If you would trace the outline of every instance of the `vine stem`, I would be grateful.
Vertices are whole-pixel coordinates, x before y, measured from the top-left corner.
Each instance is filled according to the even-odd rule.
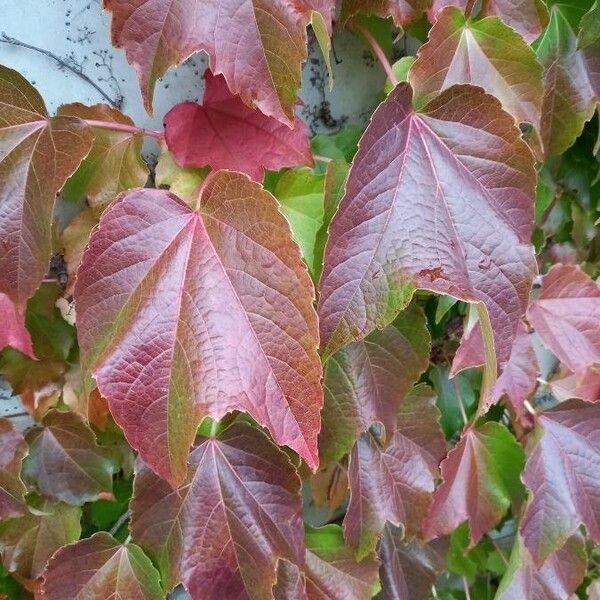
[[[388,59],[383,50],[375,38],[366,28],[361,25],[354,25],[354,28],[364,36],[372,48],[383,67],[389,79],[392,83],[394,87],[397,86],[399,82]]]
[[[85,119],[83,121],[92,127],[108,129],[115,131],[121,131],[135,134],[140,133],[144,135],[158,139],[162,139],[164,135],[162,132],[125,124],[105,121]]]

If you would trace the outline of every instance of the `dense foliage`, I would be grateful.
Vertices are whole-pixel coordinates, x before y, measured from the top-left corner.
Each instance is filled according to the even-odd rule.
[[[600,5],[589,0],[432,0],[241,0],[103,0],[112,17],[112,38],[136,69],[148,112],[157,79],[196,50],[210,56],[202,103],[179,103],[165,117],[164,133],[142,129],[113,107],[69,104],[50,117],[40,95],[21,74],[2,66],[0,74],[0,372],[36,422],[27,432],[0,418],[0,590],[10,598],[159,600],[181,584],[194,600],[247,598],[362,600],[440,598],[549,600],[600,597],[600,380],[600,237],[600,145],[596,110],[600,97]],[[379,58],[389,77],[365,132],[352,125],[312,139],[295,111],[310,27],[331,69],[331,35],[346,27]],[[396,50],[402,35],[424,42],[415,55],[391,64],[384,48]],[[141,156],[144,136],[157,139],[161,155],[151,168]],[[69,222],[56,222],[56,204],[72,206]]]

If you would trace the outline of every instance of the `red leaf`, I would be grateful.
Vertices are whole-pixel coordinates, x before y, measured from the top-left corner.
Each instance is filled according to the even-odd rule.
[[[508,359],[519,321],[526,309],[531,283],[536,268],[530,240],[535,179],[532,155],[520,136],[512,118],[500,108],[499,101],[472,86],[452,86],[418,113],[412,111],[410,86],[400,83],[376,111],[363,137],[348,179],[345,196],[331,224],[322,279],[319,309],[322,341],[327,354],[388,324],[407,303],[415,288],[423,288],[471,302],[481,301],[486,304],[494,331],[497,357],[501,365]]]
[[[321,366],[317,353],[318,337],[312,285],[288,226],[271,195],[239,173],[216,172],[205,187],[196,212],[167,191],[146,189],[131,192],[112,205],[103,215],[98,228],[94,231],[80,268],[75,292],[79,339],[85,364],[92,368],[102,395],[108,400],[112,414],[131,444],[158,474],[176,485],[185,479],[188,452],[198,424],[206,414],[218,419],[231,410],[245,410],[270,431],[277,443],[290,445],[314,469],[317,465],[317,436],[320,426],[319,411],[322,405]]]
[[[464,433],[459,442],[442,463],[441,470],[444,481],[434,494],[431,509],[423,528],[424,538],[429,539],[449,533],[466,520],[469,520],[471,547],[475,545],[485,533],[499,522],[510,506],[512,500],[520,490],[519,476],[524,462],[523,451],[511,434],[504,426],[494,422],[488,422],[478,429],[470,428]]]
[[[164,596],[157,572],[150,561],[137,546],[130,544],[120,544],[110,535],[104,532],[99,532],[88,538],[60,549],[49,562],[43,576],[42,595],[45,600],[72,600],[76,598],[113,599],[121,598],[129,600],[162,600]]]
[[[344,0],[342,3],[342,9],[341,22],[344,23],[360,12],[379,16],[383,18],[392,17],[396,25],[402,29],[420,17],[423,12],[429,5],[430,0]]]
[[[330,19],[334,5],[333,0],[284,0],[277,2],[265,0],[185,0],[178,2],[167,0],[104,0],[104,6],[112,12],[112,40],[114,45],[125,49],[128,61],[136,67],[146,108],[150,111],[156,79],[162,77],[170,67],[183,61],[195,52],[203,50],[208,53],[211,71],[216,74],[223,74],[231,90],[250,106],[256,105],[263,113],[288,123],[292,122],[297,90],[300,86],[301,65],[306,59],[306,27],[311,18],[313,9],[322,10],[326,19]]]
[[[600,373],[593,368],[589,368],[581,372],[568,375],[559,379],[553,379],[550,383],[550,387],[553,393],[561,402],[569,399],[578,399],[590,402],[595,402],[600,401]]]
[[[586,526],[588,534],[596,543],[600,543],[600,489],[596,474],[600,465],[600,405],[571,400],[539,415],[539,423],[536,429],[536,443],[529,456],[522,479],[531,492],[531,498],[521,522],[521,529],[524,541],[536,564],[540,565],[574,533],[581,523]]]
[[[287,456],[267,440],[266,436],[254,428],[244,424],[234,424],[218,439],[200,438],[190,457],[188,476],[183,487],[176,491],[144,466],[138,466],[134,486],[134,495],[131,506],[133,539],[147,551],[161,572],[167,588],[173,587],[181,578],[193,598],[202,600],[244,597],[252,594],[257,597],[269,597],[274,583],[278,559],[284,558],[302,567],[304,562],[304,551],[299,479]]]
[[[402,529],[388,523],[385,527],[382,539],[378,549],[378,554],[381,562],[380,575],[383,600],[390,600],[400,599],[407,600],[421,600],[427,597],[438,576],[445,569],[449,542],[447,537],[425,544],[418,540],[408,543],[404,542]]]
[[[93,138],[93,131],[77,118],[67,117],[49,118],[42,97],[21,74],[0,64],[0,197],[0,292],[8,295],[20,309],[24,308],[26,301],[34,293],[48,269],[52,250],[51,226],[56,192],[60,190],[66,180],[77,168],[90,149]]]
[[[600,289],[596,283],[577,266],[554,265],[542,279],[542,286],[538,297],[528,309],[527,317],[546,346],[572,371],[579,371],[600,361]]]
[[[0,321],[2,324],[2,329],[0,329],[0,350],[8,346],[18,350],[29,357],[35,360],[31,337],[25,326],[24,317],[13,302],[8,295],[0,292]]]
[[[583,579],[587,568],[587,559],[584,540],[580,535],[575,535],[567,540],[565,544],[548,558],[542,567],[538,569],[518,535],[515,540],[515,544],[507,571],[500,585],[495,600],[563,600],[567,598],[575,598],[575,591]]]
[[[509,359],[504,369],[494,385],[490,398],[491,403],[497,403],[505,394],[517,415],[521,415],[523,411],[523,404],[529,398],[536,388],[539,370],[537,358],[532,343],[531,336],[527,331],[522,322],[520,323]],[[453,360],[451,373],[453,377],[464,369],[483,365],[485,360],[484,347],[480,324],[478,321],[470,331],[466,333]]]
[[[214,76],[208,71],[204,75],[206,86],[202,105],[192,102],[184,102],[173,107],[165,117],[165,139],[178,164],[183,167],[203,167],[208,165],[214,169],[227,169],[248,174],[255,181],[262,182],[265,169],[278,170],[284,167],[313,164],[306,126],[298,117],[294,117],[292,129],[279,121],[250,108],[237,96],[231,94],[223,76]]]
[[[382,447],[371,433],[363,434],[358,440],[350,457],[349,478],[351,494],[350,501],[344,521],[344,536],[349,545],[357,549],[357,557],[362,558],[373,550],[386,522],[403,526],[409,537],[419,532],[424,518],[429,508],[440,461],[445,454],[446,447],[437,419],[439,414],[435,406],[435,398],[421,391],[409,398],[398,419],[398,430],[386,448]]]
[[[0,519],[7,519],[22,516],[27,512],[24,497],[26,489],[20,477],[22,463],[28,449],[27,444],[21,433],[15,430],[9,419],[0,418]]]

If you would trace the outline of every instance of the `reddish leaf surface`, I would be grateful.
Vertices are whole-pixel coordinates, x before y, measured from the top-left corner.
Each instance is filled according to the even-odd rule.
[[[398,411],[401,403],[429,363],[430,339],[423,310],[415,306],[403,311],[393,324],[381,331],[374,332],[364,340],[350,345],[336,353],[326,363],[324,384],[325,396],[319,445],[321,461],[325,464],[338,459],[350,451],[359,434],[367,430],[375,421],[384,424],[387,433],[392,434],[396,429]]]
[[[443,483],[435,492],[430,512],[424,524],[423,533],[427,540],[449,533],[465,521],[469,521],[471,546],[475,545],[485,533],[499,522],[509,508],[512,499],[520,493],[519,475],[524,463],[523,451],[512,435],[504,426],[494,422],[488,422],[479,428],[468,428],[456,446],[441,464]]]
[[[500,100],[505,110],[511,114],[517,122],[527,122],[539,129],[543,90],[542,81],[542,68],[536,59],[535,53],[520,35],[496,17],[488,17],[475,21],[467,20],[459,8],[447,7],[439,15],[429,34],[428,42],[419,49],[417,59],[410,69],[409,80],[413,87],[415,104],[424,105],[439,93],[455,84],[466,83],[480,86]]]
[[[0,321],[2,324],[0,331],[0,350],[9,346],[21,352],[34,360],[35,358],[33,350],[31,337],[25,326],[24,317],[9,296],[0,292]]]
[[[49,118],[42,97],[21,74],[0,65],[0,237],[2,244],[0,255],[0,292],[9,296],[19,308],[24,308],[25,303],[37,288],[48,269],[52,250],[51,227],[55,196],[66,180],[77,168],[91,147],[94,132],[78,119],[67,117]]]
[[[234,409],[247,411],[261,424],[267,427],[278,444],[287,444],[300,454],[313,470],[317,465],[317,436],[320,426],[319,411],[322,405],[321,366],[316,350],[318,345],[317,322],[312,305],[314,290],[296,244],[273,196],[241,174],[216,172],[204,190],[196,212],[171,193],[160,190],[139,190],[124,196],[105,212],[83,258],[75,291],[79,338],[85,364],[92,368],[101,394],[108,399],[111,412],[143,459],[161,476],[176,484],[185,479],[187,456],[199,423],[206,414],[218,419]]]
[[[316,506],[322,506],[327,505],[329,508],[329,513],[331,517],[335,511],[346,499],[349,493],[347,467],[339,462],[330,462],[325,470],[320,471],[314,474],[310,480],[310,487]]]
[[[496,16],[500,18],[509,26],[522,35],[526,42],[530,43],[538,37],[548,22],[548,14],[545,4],[540,0],[489,0],[481,4],[481,16]],[[465,8],[468,0],[433,0],[432,7],[427,13],[432,24],[441,10],[448,5]]]
[[[600,489],[597,474],[600,463],[600,405],[571,400],[539,415],[538,425],[536,429],[535,444],[529,456],[522,479],[531,492],[531,498],[521,522],[521,529],[524,541],[536,564],[540,565],[576,531],[580,524],[584,524],[588,534],[600,544]]]
[[[47,561],[58,549],[77,540],[81,533],[80,521],[81,515],[81,508],[37,498],[32,501],[32,508],[37,512],[27,512],[24,516],[17,519],[11,519],[0,523],[0,552],[4,566],[9,571],[28,581],[35,581],[41,576]]]
[[[522,415],[524,401],[529,398],[536,388],[539,371],[538,362],[532,343],[531,335],[527,331],[523,323],[520,323],[518,330],[508,362],[494,385],[490,398],[491,403],[497,403],[504,395],[508,398],[517,415]],[[485,360],[483,339],[479,322],[477,322],[471,330],[464,336],[453,360],[451,373],[453,377],[464,369],[483,365]]]
[[[376,111],[360,143],[340,207],[331,224],[322,279],[319,309],[322,342],[327,354],[388,324],[407,302],[416,287],[470,301],[483,301],[487,307],[495,335],[496,354],[501,365],[508,359],[520,318],[525,312],[535,266],[532,248],[528,242],[531,230],[535,176],[533,158],[510,117],[493,97],[472,86],[452,86],[418,113],[412,111],[410,86],[400,83]]]
[[[554,265],[544,277],[539,295],[528,309],[527,317],[546,346],[572,371],[580,371],[600,361],[600,287],[577,266]]]
[[[504,576],[497,593],[496,600],[562,600],[566,598],[575,598],[574,593],[586,574],[587,560],[584,539],[579,535],[574,535],[567,540],[565,544],[548,558],[542,567],[538,569],[519,536],[517,536],[507,572]]]
[[[20,477],[22,463],[28,449],[26,442],[21,433],[15,430],[9,419],[0,418],[0,519],[5,519],[23,516],[27,510],[25,506],[24,496],[26,489]]]
[[[429,595],[431,588],[438,576],[445,569],[449,538],[444,537],[424,545],[419,539],[408,543],[404,541],[402,528],[387,523],[384,529],[383,536],[378,549],[378,553],[381,563],[379,571],[383,598],[389,600],[401,599],[406,600],[421,600]]]
[[[578,399],[590,402],[600,401],[600,373],[593,368],[589,368],[581,372],[571,374],[561,378],[550,381],[550,387],[553,393],[561,402],[570,399]]]
[[[135,544],[120,544],[110,535],[104,532],[99,532],[88,538],[60,549],[49,562],[44,572],[44,580],[42,586],[42,596],[48,600],[72,600],[76,598],[109,598],[133,600],[162,600],[165,595],[161,588],[158,573],[146,555]]]
[[[250,106],[256,105],[262,112],[284,122],[291,123],[301,76],[300,65],[306,60],[307,25],[314,9],[324,11],[327,20],[332,13],[334,3],[330,0],[282,0],[275,3],[269,0],[186,0],[174,3],[170,0],[104,0],[104,6],[112,12],[112,41],[115,46],[124,48],[129,62],[136,68],[146,108],[150,111],[156,79],[162,77],[170,66],[180,63],[195,52],[202,50],[208,52],[211,72],[224,75],[230,89]]]
[[[430,394],[418,393],[411,396],[403,406],[398,421],[398,430],[387,447],[383,447],[371,433],[363,434],[357,442],[352,452],[348,471],[351,494],[348,508],[344,521],[344,536],[349,545],[356,549],[357,557],[362,558],[373,550],[386,522],[403,526],[409,537],[419,532],[423,520],[429,508],[436,478],[439,474],[438,466],[447,449],[437,419],[439,414],[435,406],[435,398]]]
[[[26,437],[30,450],[24,464],[23,473],[25,480],[33,483],[44,496],[76,505],[99,499],[100,493],[112,493],[112,477],[115,467],[109,451],[100,447],[96,443],[93,431],[88,427],[80,416],[72,412],[61,412],[52,409],[43,419],[42,426],[32,429]]]
[[[284,167],[313,164],[306,126],[298,117],[294,117],[292,129],[279,121],[250,108],[237,96],[232,95],[223,76],[214,76],[208,70],[204,77],[206,84],[202,105],[192,102],[184,102],[171,109],[165,118],[165,139],[178,164],[183,167],[200,167],[209,166],[215,169],[226,169],[246,173],[255,181],[262,182],[265,168],[276,171]]]
[[[396,25],[402,28],[408,25],[417,19],[429,5],[429,0],[343,0],[342,7],[341,22],[344,23],[353,16],[359,13],[375,15],[385,18],[392,17]]]
[[[166,587],[170,589],[181,579],[194,599],[230,598],[250,596],[269,597],[275,579],[278,559],[283,558],[303,567],[304,551],[301,506],[299,494],[300,480],[285,454],[268,441],[263,433],[245,424],[233,424],[219,439],[201,438],[190,456],[187,480],[179,490],[174,490],[142,464],[137,470],[131,507],[133,539],[145,549],[161,572]]]

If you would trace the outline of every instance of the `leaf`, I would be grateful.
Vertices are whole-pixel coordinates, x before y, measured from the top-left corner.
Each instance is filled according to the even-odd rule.
[[[585,48],[600,41],[600,2],[596,0],[589,10],[582,18],[580,23],[580,27],[577,40],[579,48]]]
[[[496,354],[501,367],[508,358],[519,320],[526,309],[533,274],[536,269],[529,239],[532,223],[535,176],[532,155],[520,137],[511,117],[502,111],[498,102],[477,87],[453,85],[418,113],[412,111],[410,87],[400,83],[373,115],[351,169],[344,197],[330,227],[330,237],[326,251],[319,303],[321,338],[325,356],[389,323],[408,302],[417,287],[471,302],[484,301],[495,333]]]
[[[280,209],[290,224],[293,236],[300,247],[304,259],[308,266],[313,278],[320,270],[315,263],[314,248],[317,234],[323,223],[325,175],[317,175],[309,168],[302,168],[287,171],[279,178],[273,193],[280,203]]]
[[[546,157],[561,154],[573,144],[582,131],[585,123],[593,116],[596,104],[596,98],[590,77],[589,67],[583,52],[577,49],[577,40],[575,31],[566,13],[569,7],[554,3],[550,10],[550,22],[543,35],[536,41],[535,48],[538,60],[544,68],[544,95],[542,108],[541,131]]]
[[[181,63],[193,53],[203,50],[209,55],[210,70],[216,75],[222,74],[233,94],[238,95],[248,106],[255,106],[265,114],[288,124],[295,118],[293,112],[301,77],[301,65],[306,59],[307,25],[311,19],[313,9],[322,10],[327,23],[333,7],[331,0],[307,0],[301,3],[286,0],[276,3],[259,0],[222,0],[170,2],[154,2],[150,0],[104,0],[104,6],[112,12],[112,41],[115,46],[124,48],[128,60],[137,70],[145,107],[150,113],[155,83],[171,66]]]
[[[536,59],[535,53],[516,31],[505,25],[498,17],[487,17],[475,21],[466,18],[458,8],[448,6],[438,16],[429,34],[429,40],[419,50],[416,60],[409,73],[409,79],[414,91],[414,103],[418,106],[425,105],[441,92],[456,84],[471,84],[480,86],[500,100],[505,110],[514,117],[517,122],[527,122],[539,129],[543,90],[542,79],[542,68]]]
[[[347,469],[341,462],[329,462],[324,470],[318,472],[313,475],[310,480],[310,488],[316,507],[327,505],[329,509],[329,516],[327,520],[330,520],[334,513],[342,504],[347,499],[348,491],[348,482]]]
[[[415,56],[403,56],[391,66],[398,82],[408,81],[408,73],[415,61]],[[393,82],[388,77],[384,85],[384,92],[386,95],[390,93],[395,86]]]
[[[14,428],[10,420],[5,418],[0,418],[0,519],[5,519],[23,516],[27,511],[24,498],[26,488],[20,476],[23,460],[27,453],[28,447],[21,433]]]
[[[164,594],[161,588],[158,573],[146,555],[135,544],[120,544],[110,535],[104,532],[98,532],[90,538],[81,540],[74,544],[61,548],[50,560],[44,573],[42,592],[44,598],[48,600],[71,600],[75,598],[121,598],[129,600],[163,600]]]
[[[125,195],[104,213],[85,253],[75,291],[80,345],[85,364],[92,369],[101,393],[108,400],[111,412],[132,445],[159,475],[176,485],[185,479],[187,456],[198,425],[205,415],[218,419],[231,410],[245,410],[269,430],[277,444],[287,444],[301,455],[314,470],[317,465],[317,436],[320,426],[319,412],[322,405],[321,366],[316,350],[318,343],[316,315],[312,306],[313,288],[287,224],[272,196],[241,174],[218,172],[207,183],[195,212],[174,195],[162,190],[139,190]]]
[[[299,494],[300,480],[285,454],[268,441],[264,434],[245,424],[237,423],[228,428],[219,439],[201,438],[190,455],[187,480],[179,490],[174,490],[145,466],[139,465],[137,469],[131,506],[131,529],[133,538],[149,555],[160,570],[166,588],[171,589],[181,578],[193,598],[270,597],[279,558],[284,558],[302,568],[304,557],[301,504]]]
[[[186,168],[210,166],[214,169],[228,169],[244,173],[257,182],[263,181],[264,169],[278,170],[284,167],[313,164],[306,126],[298,117],[294,117],[291,129],[284,123],[250,108],[238,97],[230,92],[223,76],[214,76],[208,70],[204,77],[206,86],[202,105],[192,102],[181,103],[172,108],[165,117],[165,137],[167,145],[179,165]]]
[[[600,543],[600,496],[597,479],[594,475],[600,463],[600,406],[575,400],[571,400],[539,415],[534,438],[534,445],[530,452],[522,479],[531,493],[530,499],[521,522],[521,531],[524,542],[538,567],[575,532],[581,523],[585,525],[588,534],[596,543]]]
[[[0,319],[3,325],[0,331],[0,351],[6,347],[11,347],[21,352],[30,358],[35,360],[31,337],[25,326],[24,317],[9,296],[0,292]]]
[[[93,127],[94,141],[90,151],[77,170],[70,178],[65,185],[63,193],[66,199],[73,201],[85,196],[92,207],[99,213],[121,192],[132,188],[143,187],[148,177],[148,168],[141,156],[143,140],[143,134],[97,127]],[[116,109],[104,104],[97,104],[89,107],[79,103],[60,106],[58,116],[79,118],[83,120],[100,121],[119,125],[134,126],[133,120]]]
[[[398,414],[401,404],[429,363],[430,339],[424,314],[418,306],[412,306],[401,313],[394,323],[381,331],[375,331],[362,341],[353,343],[329,358],[325,366],[324,385],[325,395],[319,444],[321,463],[326,464],[340,458],[351,450],[358,436],[376,422],[383,423],[387,435],[391,435],[396,431]]]
[[[577,266],[554,265],[543,278],[540,292],[537,298],[528,309],[527,317],[544,344],[572,371],[579,371],[600,361],[600,289],[596,283]]]
[[[334,160],[344,161],[350,164],[357,150],[357,145],[363,131],[358,125],[350,123],[346,125],[336,133],[332,134],[318,134],[311,138],[310,142],[312,151],[314,154],[328,157]]]
[[[357,558],[362,558],[373,550],[386,522],[403,526],[407,536],[412,537],[420,531],[422,522],[428,511],[435,486],[435,478],[439,475],[438,466],[446,452],[446,446],[438,424],[438,413],[435,407],[435,399],[425,388],[410,397],[402,407],[398,422],[398,429],[387,446],[382,446],[372,433],[362,434],[352,452],[348,471],[351,494],[348,508],[344,521],[344,535],[347,543],[356,549]]]
[[[564,546],[559,549],[549,557],[541,568],[537,568],[519,536],[516,537],[515,542],[508,569],[501,582],[495,600],[512,600],[516,598],[520,600],[560,600],[573,597],[586,572],[587,560],[584,539],[579,535],[574,535],[567,540]]]
[[[0,523],[0,551],[3,563],[7,570],[27,580],[33,581],[38,579],[41,575],[48,559],[61,547],[78,539],[81,532],[80,522],[81,514],[81,508],[37,498],[32,500],[32,507],[36,512],[27,512],[24,516],[17,519],[11,519]]]
[[[155,172],[156,187],[168,189],[174,194],[184,199],[192,198],[193,192],[197,190],[210,171],[209,167],[199,168],[190,167],[186,168],[180,167],[173,156],[168,150],[165,143],[161,141],[161,150],[156,167]]]
[[[384,529],[383,536],[378,549],[378,553],[380,560],[380,567],[379,571],[382,589],[382,599],[387,600],[397,599],[414,600],[420,600],[427,597],[438,576],[445,568],[448,549],[448,538],[444,537],[426,544],[418,540],[407,543],[403,540],[403,530],[388,523]]]
[[[26,437],[30,450],[24,463],[23,476],[26,481],[33,483],[44,496],[76,505],[81,505],[87,502],[97,500],[102,493],[112,493],[112,477],[115,467],[109,452],[97,445],[93,433],[80,416],[72,412],[61,412],[52,409],[43,419],[42,426],[32,429]]]
[[[429,5],[429,0],[343,0],[340,21],[343,26],[350,18],[360,13],[375,15],[384,18],[391,17],[396,25],[402,29],[417,19]]]
[[[469,521],[471,546],[475,545],[487,531],[497,525],[511,505],[511,500],[519,495],[521,490],[519,476],[524,464],[524,452],[506,427],[496,422],[487,422],[479,428],[468,427],[456,446],[441,464],[441,472],[444,481],[434,494],[431,509],[423,527],[423,535],[429,540],[449,533],[465,521]]]
[[[48,269],[52,250],[51,226],[55,196],[66,180],[77,168],[92,146],[93,131],[78,119],[69,117],[49,118],[41,96],[22,75],[4,66],[0,66],[0,237],[3,241],[0,256],[0,293],[7,294],[20,310],[37,288]]]
[[[590,402],[600,401],[600,373],[593,368],[588,368],[581,372],[571,374],[558,379],[554,379],[549,382],[553,395],[557,397],[560,402],[570,399],[578,399]]]
[[[522,322],[518,330],[509,359],[503,371],[495,383],[490,399],[492,403],[496,403],[506,395],[517,415],[522,415],[524,402],[529,399],[537,386],[537,379],[539,372],[538,361],[532,343],[531,335],[527,331]],[[464,369],[476,366],[481,366],[484,362],[484,351],[480,325],[478,321],[473,328],[464,336],[452,363],[452,374],[456,374]]]

